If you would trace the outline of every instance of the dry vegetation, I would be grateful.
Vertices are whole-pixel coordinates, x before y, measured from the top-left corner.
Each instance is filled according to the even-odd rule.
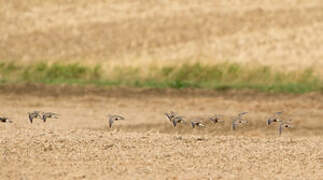
[[[300,96],[292,95],[268,95],[259,93],[255,94],[250,92],[237,92],[217,93],[213,91],[189,90],[162,90],[100,89],[92,88],[37,86],[7,86],[1,89],[2,114],[12,118],[14,124],[0,124],[0,152],[1,156],[0,167],[0,179],[7,179],[117,179],[205,179],[209,178],[220,179],[248,179],[252,178],[263,179],[319,179],[322,175],[322,154],[323,144],[322,138],[323,96],[319,94],[309,94]],[[164,116],[163,112],[174,110],[188,118],[206,117],[214,113],[223,114],[226,122],[222,124],[194,129],[187,125],[174,128]],[[285,110],[285,118],[292,118],[295,128],[284,131],[282,137],[278,136],[277,127],[267,128],[265,121],[271,113],[280,110]],[[39,120],[30,125],[26,112],[34,110],[53,111],[61,115],[60,119],[49,119],[46,124]],[[230,131],[231,116],[245,110],[250,112],[246,117],[250,121],[250,125],[235,132]],[[125,116],[127,120],[115,123],[113,128],[109,130],[107,117],[109,113],[116,113]]]
[[[23,2],[16,0],[8,1],[0,0],[0,59],[16,61],[28,63],[36,61],[81,61],[85,63],[105,63],[107,68],[116,65],[124,64],[138,66],[153,64],[163,64],[179,63],[198,60],[207,63],[216,63],[224,61],[271,65],[286,69],[295,69],[314,66],[319,72],[323,67],[323,11],[322,0],[313,0],[285,1],[272,0],[258,1],[250,0],[228,1],[215,1],[187,0],[179,1],[161,0],[157,1],[135,0],[120,0],[70,1],[48,0],[44,1],[34,0],[27,0]]]
[[[321,179],[323,175],[323,128],[322,124],[323,110],[323,94],[317,92],[300,95],[290,94],[267,94],[250,91],[236,91],[216,92],[208,90],[130,89],[119,88],[102,89],[95,87],[27,85],[0,85],[1,116],[9,116],[14,124],[0,123],[0,179],[219,179]],[[13,62],[27,66],[40,61],[52,63],[57,62],[63,63],[100,64],[108,73],[115,67],[131,66],[140,67],[142,72],[152,65],[161,66],[199,61],[205,64],[217,64],[224,61],[231,63],[236,62],[249,65],[268,65],[273,69],[299,71],[311,66],[319,76],[323,74],[323,0],[259,0],[215,1],[189,0],[174,1],[168,0],[94,0],[90,2],[86,0],[0,0],[0,63]],[[189,118],[204,118],[214,113],[224,114],[225,124],[193,129],[188,125],[173,128],[162,113],[173,110]],[[285,111],[284,119],[292,118],[294,127],[285,131],[279,138],[277,127],[266,127],[265,121],[272,112]],[[62,116],[58,119],[49,119],[47,123],[37,122],[30,125],[26,113],[33,110],[54,111]],[[250,111],[246,118],[250,121],[250,125],[235,132],[230,131],[231,117],[242,111]],[[107,128],[107,116],[110,112],[126,116],[127,120],[123,122],[117,122],[112,129]],[[1,71],[0,78],[13,76],[16,71],[12,75]],[[35,74],[40,77],[47,74]]]

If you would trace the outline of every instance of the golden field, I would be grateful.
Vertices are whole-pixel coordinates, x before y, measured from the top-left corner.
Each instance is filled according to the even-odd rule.
[[[13,84],[0,86],[0,116],[8,116],[14,123],[0,123],[0,179],[321,179],[323,175],[323,94],[318,92],[299,95],[262,93],[247,90],[218,92],[207,90],[191,90],[108,88],[58,85]],[[267,65],[280,70],[300,70],[311,66],[317,74],[323,75],[323,0],[307,0],[218,1],[184,0],[178,1],[162,0],[94,0],[90,2],[85,0],[38,0],[12,1],[0,0],[0,62],[15,62],[21,64],[31,64],[42,61],[72,63],[77,62],[87,65],[99,64],[108,69],[115,66],[126,66],[147,67],[151,65],[162,66],[172,64],[181,64],[198,61],[204,64],[216,64],[222,62],[235,62],[248,65]],[[192,129],[188,123],[174,129],[163,114],[171,109],[188,119],[205,119],[214,113],[222,114],[225,122],[217,125],[208,124],[205,128]],[[265,121],[273,112],[284,111],[283,119],[291,119],[294,127],[285,130],[279,138],[277,126],[267,127]],[[26,113],[34,110],[58,112],[60,119],[49,119],[46,124],[38,120],[30,124]],[[248,126],[233,132],[230,127],[232,117],[243,111],[247,111]],[[107,115],[116,113],[126,117],[125,121],[115,123],[112,129],[108,128]]]
[[[67,86],[6,86],[1,90],[2,114],[11,118],[14,123],[9,124],[1,123],[0,132],[1,141],[0,146],[1,159],[0,164],[0,179],[7,179],[251,179],[320,179],[322,175],[323,125],[322,127],[323,107],[321,94],[293,95],[272,95],[247,92],[234,92],[218,93],[213,91],[195,90],[151,90],[83,88]],[[176,111],[188,120],[197,118],[204,119],[215,113],[223,114],[224,124],[208,124],[207,127],[192,129],[188,123],[173,128],[163,113],[171,110]],[[284,119],[291,118],[294,126],[292,129],[285,129],[282,135],[278,137],[278,126],[266,127],[266,119],[274,112],[284,110]],[[33,124],[29,123],[27,112],[34,110],[51,111],[60,114],[59,119],[50,119],[45,123],[38,119]],[[231,118],[243,111],[249,111],[245,118],[249,120],[248,126],[241,128],[234,132],[230,128]],[[127,120],[115,123],[112,129],[108,128],[108,120],[107,115],[115,113],[123,115]]]
[[[12,61],[24,63],[39,61],[60,62],[80,62],[90,64],[105,64],[107,68],[116,65],[124,65],[143,66],[153,64],[161,65],[185,63],[189,61],[213,64],[224,61],[244,63],[269,65],[286,70],[313,67],[321,73],[323,66],[323,0],[308,0],[289,1],[268,0],[258,1],[249,0],[227,1],[218,1],[184,0],[180,1],[160,0],[155,1],[139,0],[95,0],[90,2],[83,0],[72,0],[68,1],[54,0],[27,0],[22,2],[18,0],[7,1],[0,0],[0,59],[4,61]]]

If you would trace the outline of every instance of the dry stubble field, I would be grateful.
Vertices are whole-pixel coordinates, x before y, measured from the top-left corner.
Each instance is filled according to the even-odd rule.
[[[170,91],[119,89],[101,89],[93,88],[79,89],[75,87],[54,87],[34,86],[20,87],[10,86],[2,89],[0,99],[2,103],[1,110],[7,116],[12,118],[14,124],[1,124],[0,131],[1,142],[0,147],[1,158],[0,165],[0,179],[165,179],[264,179],[318,179],[322,177],[323,129],[322,123],[323,111],[323,94],[291,95],[268,95],[259,93],[243,92],[231,92],[221,93],[197,90]],[[180,114],[185,115],[187,120],[197,118],[205,118],[214,113],[223,114],[226,123],[193,129],[188,124],[173,128],[163,113],[170,110],[174,110]],[[266,128],[265,120],[273,112],[282,110],[286,113],[285,118],[292,118],[295,128],[285,131],[279,138],[277,127]],[[27,117],[27,112],[32,110],[53,111],[61,115],[59,119],[49,119],[46,124],[39,120],[31,125]],[[248,111],[247,119],[251,122],[248,126],[235,132],[230,129],[231,117],[242,111]],[[109,130],[107,117],[108,113],[117,113],[126,117],[125,121],[115,123],[113,128]]]
[[[72,0],[68,1],[56,0],[26,0],[22,2],[18,0],[0,0],[0,60],[20,62],[29,64],[37,61],[55,62],[60,61],[92,64],[101,63],[107,68],[116,65],[122,65],[143,66],[153,64],[160,65],[186,63],[190,61],[198,61],[203,63],[214,64],[223,61],[269,65],[279,68],[295,70],[307,67],[313,67],[322,74],[323,66],[323,0],[282,0],[245,0],[229,1],[225,0],[215,1],[189,0],[174,1],[170,0],[93,0],[89,2],[85,0]]]
[[[13,120],[14,124],[0,124],[0,179],[209,179],[321,179],[323,175],[322,139],[323,135],[323,94],[315,93],[302,95],[266,94],[245,91],[215,92],[203,90],[173,90],[100,89],[88,87],[12,85],[0,87],[1,115],[8,116]],[[163,65],[184,63],[198,60],[203,63],[214,64],[223,61],[269,65],[278,68],[295,70],[312,66],[318,74],[323,74],[323,5],[322,0],[279,1],[275,0],[202,1],[198,0],[169,1],[127,0],[80,0],[63,1],[59,0],[14,0],[10,1],[0,0],[0,61],[10,61],[28,64],[41,61],[54,62],[80,62],[86,64],[101,63],[105,69],[118,65],[143,66],[153,64]],[[214,113],[223,114],[226,122],[222,125],[210,126],[206,128],[191,129],[188,125],[176,128],[172,127],[162,113],[173,110],[189,118],[204,118]],[[295,127],[283,133],[282,137],[277,136],[277,127],[269,128],[265,127],[265,119],[273,112],[284,110],[285,118],[291,118]],[[59,119],[50,120],[45,124],[39,121],[33,124],[28,123],[27,112],[32,110],[53,111],[62,115]],[[233,133],[230,129],[230,117],[242,111],[248,111],[249,126]],[[115,124],[113,129],[107,128],[107,113],[118,113],[125,116],[128,120]]]

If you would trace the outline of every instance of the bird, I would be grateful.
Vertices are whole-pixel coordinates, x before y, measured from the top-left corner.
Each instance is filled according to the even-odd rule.
[[[232,121],[232,130],[236,130],[237,126],[245,124],[249,123],[248,122],[248,121],[243,119],[243,115],[247,114],[249,112],[241,112],[243,113],[239,113],[238,116],[239,117],[234,118]]]
[[[122,120],[126,119],[125,118],[119,115],[108,115],[109,121],[109,127],[112,128],[112,123],[113,125],[114,121]]]
[[[192,128],[195,128],[196,126],[200,127],[204,127],[205,125],[200,122],[196,121],[191,121]]]
[[[289,122],[281,122],[279,126],[279,136],[281,136],[283,129],[288,128],[292,128],[293,127],[290,123],[291,120],[287,121]]]
[[[238,117],[241,118],[243,118],[241,117],[249,112],[242,112],[238,114]]]
[[[164,113],[168,119],[172,124],[175,128],[177,124],[180,123],[184,123],[185,121],[184,122],[184,117],[182,116],[178,116],[177,113],[176,113],[172,111],[168,112],[170,113]]]
[[[58,114],[57,113],[49,112],[46,112],[42,113],[42,116],[43,122],[46,122],[47,118],[53,118],[57,119],[58,118]]]
[[[35,111],[31,112],[28,112],[30,123],[32,123],[34,118],[42,118],[41,113],[40,111]]]
[[[281,122],[283,121],[280,119],[280,115],[284,112],[277,112],[275,113],[274,114],[274,115],[270,117],[267,121],[267,126],[271,125],[272,123]]]
[[[176,113],[172,111],[168,112],[170,113],[165,112],[167,113],[164,113],[170,122],[172,122],[172,120],[175,116],[176,118]]]
[[[13,121],[12,122],[9,118],[8,120],[8,117],[0,117],[0,122],[5,123],[12,123]]]
[[[172,122],[174,127],[177,127],[175,126],[179,123],[184,123],[185,122],[182,116],[174,116],[176,117],[172,118]]]
[[[215,124],[220,122],[224,122],[220,117],[220,115],[216,114],[214,115],[210,117],[209,116],[209,120],[213,122]]]

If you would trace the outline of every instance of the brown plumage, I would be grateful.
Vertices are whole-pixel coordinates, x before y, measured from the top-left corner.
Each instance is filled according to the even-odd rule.
[[[283,129],[290,128],[294,127],[290,124],[291,120],[290,120],[286,122],[281,122],[279,126],[279,136],[281,136]]]
[[[214,115],[210,117],[209,116],[209,120],[213,122],[214,124],[222,122],[224,122],[220,117],[220,115],[216,114]]]
[[[272,124],[272,123],[281,122],[283,121],[280,119],[280,117],[282,113],[283,112],[277,112],[267,120],[267,124],[268,126]]]
[[[172,120],[175,116],[176,118],[176,113],[172,111],[168,112],[170,113],[165,112],[167,113],[164,113],[167,118],[171,123],[172,121]]]
[[[174,116],[176,117],[172,118],[172,123],[175,128],[177,124],[180,123],[184,123],[185,122],[182,116]]]
[[[168,120],[172,123],[173,127],[176,127],[178,123],[184,123],[185,121],[184,122],[184,117],[182,116],[178,116],[177,113],[176,113],[172,111],[168,112],[170,113],[164,113]]]
[[[40,111],[34,111],[32,112],[28,112],[28,116],[31,124],[32,122],[33,124],[33,119],[36,118],[42,118],[41,113]]]
[[[112,126],[115,121],[124,120],[125,118],[119,115],[108,115],[109,121],[109,127],[112,128]]]
[[[204,127],[205,125],[198,121],[191,121],[192,128],[195,128],[196,126],[199,127]]]
[[[42,115],[43,122],[46,122],[47,118],[53,118],[57,119],[58,118],[58,114],[57,113],[49,112],[44,112]]]
[[[243,119],[243,116],[249,112],[241,112],[243,113],[239,113],[237,118],[236,116],[232,121],[232,130],[236,130],[237,127],[243,125],[243,124],[247,124],[248,122],[248,121]]]

